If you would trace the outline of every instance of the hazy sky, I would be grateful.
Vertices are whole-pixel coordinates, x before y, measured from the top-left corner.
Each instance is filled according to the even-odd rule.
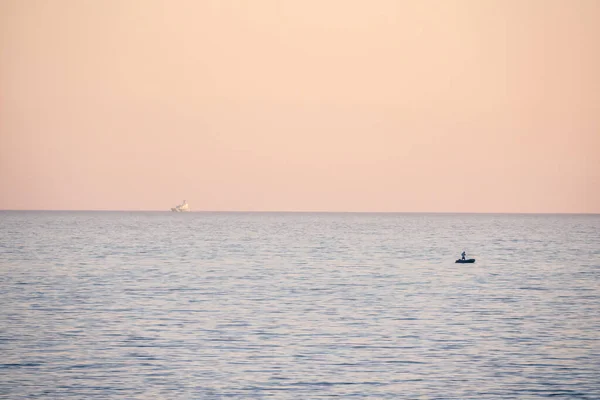
[[[0,209],[76,209],[165,210],[186,199],[194,210],[521,212],[600,212],[600,0],[291,0],[287,1],[163,0],[0,0]]]

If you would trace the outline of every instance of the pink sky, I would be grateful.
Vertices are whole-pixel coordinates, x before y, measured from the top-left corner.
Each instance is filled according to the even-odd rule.
[[[0,209],[167,210],[185,198],[194,210],[510,212],[600,212],[600,0],[414,0],[191,1],[119,0],[0,0]]]

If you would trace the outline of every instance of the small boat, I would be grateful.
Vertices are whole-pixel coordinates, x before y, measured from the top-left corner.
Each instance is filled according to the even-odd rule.
[[[459,259],[454,262],[456,263],[475,263],[476,260],[474,259]]]
[[[184,200],[183,203],[172,208],[171,209],[172,212],[189,212],[191,211],[188,204],[186,200]]]

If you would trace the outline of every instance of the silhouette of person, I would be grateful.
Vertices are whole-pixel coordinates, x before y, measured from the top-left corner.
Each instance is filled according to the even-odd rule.
[[[462,255],[462,260],[465,260],[466,254],[466,253],[464,250],[461,255]]]

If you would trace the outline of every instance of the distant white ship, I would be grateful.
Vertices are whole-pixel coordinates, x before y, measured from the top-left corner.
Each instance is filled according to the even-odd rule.
[[[184,200],[183,203],[172,208],[171,207],[171,211],[176,212],[189,212],[191,211],[189,206],[186,200]]]

